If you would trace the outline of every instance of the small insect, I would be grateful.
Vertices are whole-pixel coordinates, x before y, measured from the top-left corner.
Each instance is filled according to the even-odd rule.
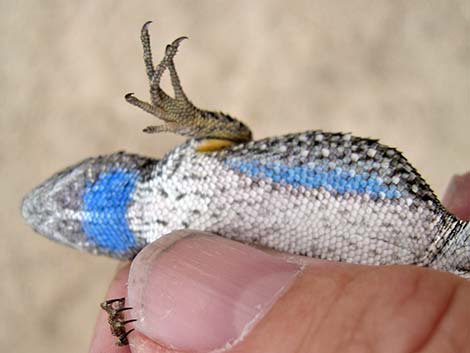
[[[108,321],[111,331],[112,335],[118,338],[115,345],[121,346],[125,346],[129,344],[128,339],[128,335],[135,330],[133,329],[126,331],[125,325],[129,323],[137,321],[136,319],[125,320],[123,312],[127,310],[131,310],[131,307],[125,307],[125,298],[110,299],[103,302],[100,305],[103,310],[107,312],[108,316]]]

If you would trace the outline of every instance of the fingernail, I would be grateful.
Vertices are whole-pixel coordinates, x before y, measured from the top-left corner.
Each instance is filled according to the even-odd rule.
[[[132,265],[129,278],[129,302],[138,320],[135,324],[136,329],[151,339],[171,348],[196,352],[208,352],[229,347],[243,338],[260,319],[267,313],[274,302],[286,289],[300,271],[299,265],[288,262],[285,258],[267,253],[244,244],[228,240],[218,236],[199,232],[178,231],[170,234],[160,241],[150,244],[137,256]]]

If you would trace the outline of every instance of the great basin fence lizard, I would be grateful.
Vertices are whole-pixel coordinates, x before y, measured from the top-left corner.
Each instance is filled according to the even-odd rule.
[[[160,160],[122,152],[89,158],[54,175],[27,194],[22,203],[22,215],[37,232],[53,240],[89,253],[105,255],[120,259],[131,259],[147,244],[174,230],[186,228],[207,231],[246,243],[259,244],[280,251],[323,259],[370,265],[411,264],[448,271],[470,279],[470,223],[458,219],[443,207],[429,186],[398,150],[381,144],[376,140],[317,130],[252,141],[252,133],[246,125],[226,114],[198,109],[187,98],[181,86],[173,60],[184,36],[167,45],[164,57],[156,67],[153,63],[147,21],[141,31],[145,68],[149,81],[151,103],[141,101],[131,93],[125,97],[128,102],[163,120],[166,124],[144,128],[146,133],[171,132],[192,137],[187,142],[171,151]],[[112,334],[118,337],[117,345],[128,345],[126,325],[134,320],[124,320],[125,298],[106,300],[100,305],[108,314]],[[160,79],[168,69],[175,97],[170,96],[160,88]]]
[[[280,251],[323,259],[370,265],[413,264],[447,271],[470,278],[470,225],[446,211],[429,186],[398,150],[381,144],[376,140],[357,137],[347,134],[310,131],[253,141],[250,129],[242,123],[226,114],[198,109],[187,98],[181,86],[173,60],[183,36],[166,47],[166,54],[157,66],[153,64],[147,22],[140,31],[146,72],[149,80],[151,103],[141,101],[132,94],[125,95],[127,101],[164,121],[163,125],[147,127],[147,133],[172,132],[192,137],[187,142],[175,148],[160,160],[122,152],[86,159],[54,175],[29,193],[23,200],[22,213],[27,222],[39,233],[53,240],[89,253],[106,255],[120,259],[131,259],[147,244],[174,230],[186,228],[206,231],[247,243],[258,244]],[[160,88],[160,80],[165,71],[169,72],[174,93],[173,98]]]

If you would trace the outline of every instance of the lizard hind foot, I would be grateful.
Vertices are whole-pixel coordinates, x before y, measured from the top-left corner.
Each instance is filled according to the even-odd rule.
[[[115,299],[110,299],[100,303],[100,307],[108,314],[108,323],[110,327],[111,333],[113,336],[117,337],[116,346],[125,346],[129,344],[128,337],[130,333],[134,331],[133,328],[127,331],[126,330],[126,325],[134,322],[138,319],[133,319],[125,320],[122,312],[133,309],[130,307],[125,307],[125,298],[117,298]]]
[[[166,124],[155,126],[150,126],[143,130],[148,133],[171,132],[196,138],[225,140],[233,142],[245,142],[251,140],[252,136],[250,129],[243,123],[223,113],[202,110],[194,106],[185,94],[175,67],[174,58],[182,41],[188,37],[180,37],[166,46],[165,55],[158,65],[154,66],[153,62],[148,29],[150,22],[146,22],[143,26],[141,32],[141,40],[143,48],[143,55],[146,72],[149,82],[151,103],[140,100],[131,93],[124,96],[127,102],[149,113],[162,120]],[[160,87],[161,76],[168,70],[174,94],[173,98]],[[229,144],[217,144],[221,148]]]

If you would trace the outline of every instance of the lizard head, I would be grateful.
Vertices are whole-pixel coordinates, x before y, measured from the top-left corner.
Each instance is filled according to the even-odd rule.
[[[80,250],[97,254],[104,254],[117,258],[124,259],[131,258],[143,245],[128,227],[126,217],[127,207],[132,201],[132,197],[137,181],[150,173],[157,160],[119,152],[111,155],[89,158],[54,175],[29,192],[23,200],[21,208],[24,219],[39,233],[54,241],[67,245]]]

